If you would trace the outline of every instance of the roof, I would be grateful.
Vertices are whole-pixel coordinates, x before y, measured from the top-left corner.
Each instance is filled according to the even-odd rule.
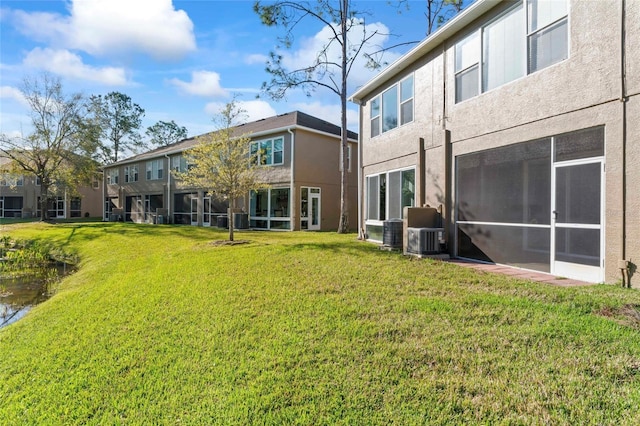
[[[239,125],[233,128],[233,132],[235,136],[239,136],[247,134],[253,137],[257,137],[290,129],[304,129],[327,134],[331,136],[340,137],[341,133],[341,127],[326,121],[299,111],[295,111]],[[130,157],[107,166],[126,164],[152,158],[182,152],[198,144],[198,137],[196,136],[178,142],[167,146],[158,148]],[[348,138],[356,142],[358,138],[358,133],[352,131],[348,131]]]
[[[461,12],[407,53],[392,63],[354,93],[349,99],[353,102],[360,104],[360,102],[386,82],[400,74],[416,61],[437,48],[442,48],[442,44],[444,43],[485,13],[505,0],[475,0],[469,7]]]

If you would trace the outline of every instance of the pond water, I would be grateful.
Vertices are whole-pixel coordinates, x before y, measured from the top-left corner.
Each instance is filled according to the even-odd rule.
[[[40,273],[36,275],[24,276],[17,278],[8,278],[0,276],[0,328],[4,327],[17,321],[23,317],[30,309],[40,303],[44,302],[52,296],[55,283],[51,284],[51,279],[43,278]],[[62,276],[69,272],[67,266],[61,266],[56,268],[58,277]]]

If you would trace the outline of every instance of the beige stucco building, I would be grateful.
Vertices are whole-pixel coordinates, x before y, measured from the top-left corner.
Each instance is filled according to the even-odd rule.
[[[340,214],[340,127],[303,113],[296,111],[236,126],[234,134],[251,136],[251,151],[260,152],[258,173],[261,181],[267,183],[269,188],[248,194],[244,200],[237,200],[247,220],[246,226],[252,229],[275,230],[337,230]],[[147,152],[105,167],[105,201],[104,216],[106,220],[122,220],[138,222],[183,224],[202,226],[217,226],[219,217],[227,215],[227,204],[217,200],[201,188],[187,187],[172,175],[174,171],[185,171],[188,166],[185,151],[200,142],[196,137],[172,145]],[[357,198],[357,169],[355,154],[357,150],[357,133],[349,132],[349,151],[354,153],[350,159],[348,196],[350,216],[355,229]],[[245,225],[235,220],[236,228]]]
[[[41,216],[40,207],[41,186],[35,176],[29,175],[19,175],[0,172],[0,218],[36,218]],[[83,186],[74,191],[61,188],[57,190],[55,195],[49,195],[48,204],[49,219],[65,219],[87,217],[100,218],[102,214],[102,195],[100,179],[97,177],[94,183],[90,186]],[[8,158],[0,157],[0,165],[10,163]]]
[[[625,0],[522,0],[512,1],[478,0],[352,95],[352,100],[360,105],[360,169],[359,222],[370,240],[380,240],[384,221],[402,216],[402,207],[428,204],[440,210],[446,237],[446,250],[453,256],[497,263],[595,282],[624,282],[640,288],[640,276],[635,273],[640,254],[640,148],[640,2]]]

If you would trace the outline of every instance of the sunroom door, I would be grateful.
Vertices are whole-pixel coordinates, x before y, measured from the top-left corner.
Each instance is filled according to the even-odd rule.
[[[321,205],[320,188],[310,188],[309,196],[310,206],[309,230],[321,230]]]
[[[198,200],[197,196],[192,196],[190,203],[191,205],[191,221],[190,219],[191,225],[196,226],[198,225]]]
[[[563,162],[554,164],[554,190],[552,211],[552,274],[591,282],[603,282],[603,227],[602,222],[604,162],[592,159]]]
[[[211,226],[212,219],[211,204],[211,197],[205,197],[203,200],[204,204],[203,209],[203,226]]]

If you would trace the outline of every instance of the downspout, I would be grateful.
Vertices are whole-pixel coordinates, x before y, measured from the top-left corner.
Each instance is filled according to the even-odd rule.
[[[171,213],[170,192],[170,186],[171,182],[170,178],[172,170],[171,167],[170,157],[166,154],[165,153],[165,158],[167,158],[167,171],[168,169],[167,176],[167,214],[166,223],[168,224],[170,223]]]
[[[106,184],[105,175],[105,171],[103,167],[102,174],[102,183],[101,188],[102,186],[102,200],[103,220],[104,222],[106,218],[108,220],[110,219],[106,217],[106,199],[105,188]]]
[[[442,95],[442,129],[444,133],[443,143],[444,145],[444,161],[445,169],[444,178],[445,182],[444,189],[444,207],[445,217],[443,221],[445,240],[445,245],[449,254],[454,257],[456,250],[453,243],[455,241],[454,234],[455,230],[454,225],[452,198],[453,187],[452,182],[452,177],[453,157],[452,150],[451,131],[447,129],[447,77],[447,68],[446,43],[442,43],[443,78]]]
[[[622,160],[621,164],[622,168],[621,190],[622,188],[621,205],[621,259],[618,264],[622,277],[622,287],[631,287],[629,272],[629,262],[626,258],[626,216],[627,180],[626,176],[627,166],[627,93],[626,78],[626,18],[626,0],[621,0],[620,30],[621,28],[620,39],[620,101],[622,105],[622,131],[621,152]]]
[[[291,137],[291,145],[290,186],[291,187],[290,194],[290,222],[291,220],[290,228],[291,232],[296,229],[297,222],[296,217],[299,210],[296,203],[295,190],[295,184],[294,179],[295,175],[294,171],[295,167],[295,134],[290,126],[287,130]]]
[[[363,191],[364,186],[362,181],[363,167],[362,162],[363,138],[363,107],[364,102],[360,101],[356,101],[359,107],[359,129],[357,150],[358,154],[357,172],[358,182],[357,201],[358,223],[358,238],[364,240],[365,240],[365,232],[363,222],[363,218],[362,207],[364,194]]]

